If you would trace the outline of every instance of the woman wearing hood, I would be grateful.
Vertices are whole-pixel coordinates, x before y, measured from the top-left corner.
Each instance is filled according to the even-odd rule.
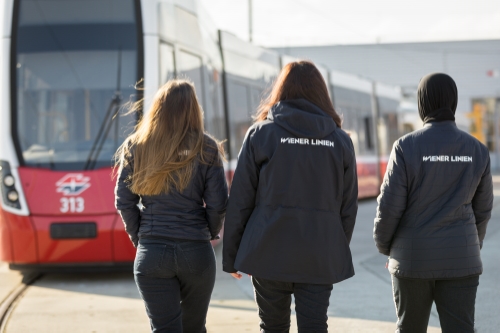
[[[474,309],[479,277],[483,270],[480,254],[492,208],[493,197],[489,153],[487,148],[475,138],[457,128],[454,117],[458,99],[456,83],[447,74],[433,73],[421,79],[418,89],[418,104],[420,116],[424,123],[424,127],[401,138],[395,142],[379,197],[374,229],[374,237],[378,251],[389,257],[388,268],[392,276],[393,289],[398,319],[398,332],[426,332],[432,304],[436,303],[443,333],[474,332]]]
[[[354,272],[349,246],[357,212],[357,179],[354,149],[349,137],[341,128],[341,119],[334,109],[325,83],[319,71],[311,62],[301,61],[287,64],[280,73],[268,98],[260,105],[255,123],[248,131],[241,149],[231,189],[225,225],[223,257],[223,270],[241,279],[240,271],[251,275],[261,322],[261,332],[289,332],[291,295],[294,294],[299,332],[327,332],[327,312],[332,285],[353,276]]]

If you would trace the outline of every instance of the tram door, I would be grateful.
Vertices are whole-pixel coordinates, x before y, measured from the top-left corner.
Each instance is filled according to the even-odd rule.
[[[198,100],[204,109],[205,107],[205,101],[203,81],[203,65],[202,58],[197,55],[187,52],[183,50],[179,50],[178,55],[177,62],[178,78],[186,78],[191,80],[194,84]]]
[[[171,79],[175,78],[175,66],[174,47],[169,44],[162,42],[160,45],[160,66],[159,85],[161,86]]]

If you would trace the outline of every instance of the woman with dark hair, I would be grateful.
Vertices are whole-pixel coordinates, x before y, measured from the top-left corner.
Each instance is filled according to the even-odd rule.
[[[117,208],[124,222],[126,231],[137,250],[134,266],[135,281],[146,306],[152,332],[199,333],[206,332],[205,324],[208,307],[215,280],[215,257],[210,241],[218,236],[224,219],[227,200],[227,187],[222,163],[223,153],[221,145],[204,131],[202,110],[198,103],[192,83],[185,80],[170,80],[158,91],[147,114],[138,125],[136,131],[126,139],[117,152],[118,177],[115,192]]]
[[[237,279],[241,278],[240,271],[251,275],[261,320],[261,332],[289,332],[291,295],[294,294],[299,332],[327,332],[327,312],[332,285],[353,276],[354,272],[349,246],[357,212],[357,178],[354,148],[349,137],[341,128],[341,119],[334,109],[325,83],[320,73],[312,62],[300,61],[287,64],[279,75],[269,96],[261,105],[258,111],[255,124],[248,130],[240,154],[232,185],[226,218],[223,255],[223,269]]]

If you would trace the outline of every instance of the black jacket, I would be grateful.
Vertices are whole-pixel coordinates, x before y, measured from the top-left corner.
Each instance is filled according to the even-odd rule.
[[[227,272],[241,271],[259,277],[274,280],[301,283],[328,284],[339,282],[354,275],[349,243],[353,232],[357,210],[357,179],[354,149],[349,136],[334,123],[333,119],[316,106],[305,100],[293,100],[276,104],[269,113],[268,119],[252,126],[248,131],[241,150],[231,189],[223,242],[223,269]]]
[[[389,257],[389,269],[392,274],[405,278],[438,279],[458,278],[481,274],[482,268],[480,250],[491,214],[493,198],[489,153],[486,147],[470,135],[458,129],[453,121],[428,122],[423,129],[410,133],[395,142],[378,199],[378,205],[374,229],[374,237],[378,250]]]
[[[127,177],[133,173],[133,159],[124,167],[120,167],[115,190],[115,205],[124,222],[126,230],[133,243],[137,245],[138,239],[144,237],[153,237],[183,239],[188,240],[210,240],[215,238],[221,230],[225,215],[228,193],[225,175],[221,160],[214,141],[210,137],[204,136],[207,143],[206,147],[211,163],[205,164],[196,161],[193,177],[188,186],[182,193],[172,189],[168,194],[149,196],[140,196],[131,192],[128,186]],[[137,206],[141,202],[141,209]]]

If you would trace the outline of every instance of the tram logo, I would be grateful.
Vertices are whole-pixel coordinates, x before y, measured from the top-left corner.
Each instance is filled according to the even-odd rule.
[[[92,185],[89,183],[90,177],[87,177],[82,174],[78,173],[71,173],[66,175],[55,183],[57,188],[55,192],[62,193],[67,196],[75,196],[80,194]]]

